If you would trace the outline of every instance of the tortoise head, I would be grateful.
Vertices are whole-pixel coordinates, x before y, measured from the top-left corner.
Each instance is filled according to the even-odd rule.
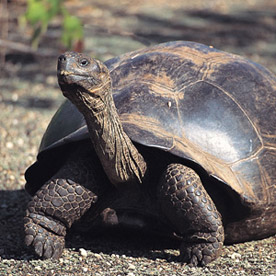
[[[68,98],[73,102],[76,97],[76,93],[86,94],[88,94],[97,98],[97,96],[101,97],[101,94],[111,89],[111,80],[108,68],[101,62],[86,55],[81,53],[71,52],[66,52],[59,56],[58,60],[57,69],[57,73],[58,81],[64,96]]]

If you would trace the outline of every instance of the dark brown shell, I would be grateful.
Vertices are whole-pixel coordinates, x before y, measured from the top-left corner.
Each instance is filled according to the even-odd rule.
[[[220,51],[204,45],[190,42],[171,42],[129,53],[106,62],[112,77],[115,103],[125,130],[132,140],[147,146],[159,148],[181,157],[191,160],[199,164],[211,175],[221,180],[241,195],[244,201],[249,203],[258,201],[262,205],[271,205],[276,199],[276,92],[276,77],[262,66],[238,56]],[[88,138],[87,129],[83,118],[73,105],[66,101],[57,112],[49,126],[43,138],[38,159],[42,156],[45,161],[48,151],[74,141],[79,141]],[[27,175],[32,176],[32,168]],[[65,120],[70,115],[70,120]]]

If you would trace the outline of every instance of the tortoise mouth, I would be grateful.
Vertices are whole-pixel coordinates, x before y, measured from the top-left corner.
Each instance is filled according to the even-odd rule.
[[[60,84],[75,84],[87,78],[89,76],[83,75],[85,74],[80,74],[73,72],[65,70],[58,70],[57,72],[58,80]]]
[[[73,75],[72,74],[74,73],[64,70],[58,70],[57,74],[58,72],[58,75],[63,76]]]
[[[111,86],[111,82],[110,78],[100,81],[100,82],[97,80],[92,76],[88,74],[84,74],[76,72],[69,71],[64,69],[58,69],[57,72],[58,82],[64,96],[67,97],[74,91],[80,91],[85,92],[91,94],[96,94],[106,90],[107,88]]]
[[[58,70],[57,73],[58,76],[64,76],[62,77],[72,76],[85,77],[89,77],[87,76],[86,76],[83,74],[73,72],[65,70]]]

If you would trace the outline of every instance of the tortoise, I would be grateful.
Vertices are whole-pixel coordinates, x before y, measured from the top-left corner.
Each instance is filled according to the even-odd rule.
[[[139,231],[145,229],[162,236],[177,237],[180,241],[180,256],[182,261],[195,266],[204,266],[217,258],[221,253],[223,243],[235,243],[267,237],[276,233],[276,77],[262,66],[239,56],[224,52],[195,42],[178,41],[165,43],[124,54],[103,63],[82,53],[67,52],[59,56],[57,70],[58,82],[64,96],[68,98],[55,114],[42,140],[37,160],[26,172],[26,190],[33,196],[27,207],[24,223],[26,245],[32,245],[38,255],[44,258],[59,258],[64,247],[66,231],[74,223],[81,231],[97,231],[98,227],[114,229],[127,226]]]

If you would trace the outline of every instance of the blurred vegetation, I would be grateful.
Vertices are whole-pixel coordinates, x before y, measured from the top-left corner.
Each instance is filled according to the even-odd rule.
[[[75,16],[70,14],[66,8],[64,4],[65,0],[28,0],[26,13],[21,17],[20,21],[24,24],[29,24],[32,29],[32,45],[35,49],[38,47],[40,40],[43,34],[47,31],[49,24],[52,20],[58,16],[62,18],[62,33],[61,40],[63,44],[67,49],[71,49],[76,42],[83,40],[83,28],[81,23],[79,19]]]

